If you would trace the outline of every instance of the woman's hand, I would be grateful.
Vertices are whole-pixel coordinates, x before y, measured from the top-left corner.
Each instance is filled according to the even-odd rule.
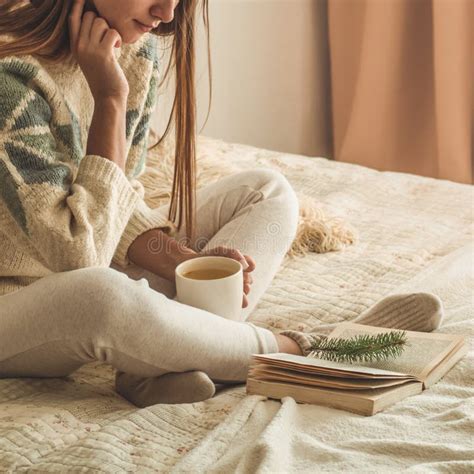
[[[242,308],[248,307],[248,300],[246,296],[250,291],[250,286],[253,282],[253,277],[249,274],[256,268],[256,263],[252,257],[242,254],[239,250],[225,247],[223,246],[219,246],[209,250],[200,252],[197,256],[222,256],[234,259],[240,262],[244,268],[243,273],[243,289],[244,293],[243,297]]]
[[[102,99],[117,98],[122,99],[127,97],[129,92],[129,84],[113,52],[113,48],[121,45],[122,40],[120,35],[115,29],[111,29],[105,19],[99,16],[94,11],[88,11],[83,15],[85,0],[75,0],[69,16],[69,31],[71,52],[81,68],[96,102]]]

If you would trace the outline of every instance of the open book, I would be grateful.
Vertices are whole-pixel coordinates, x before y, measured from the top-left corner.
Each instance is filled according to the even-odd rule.
[[[253,355],[247,379],[246,389],[248,394],[256,394],[278,399],[289,396],[298,402],[322,405],[345,410],[364,415],[372,415],[404,398],[421,392],[435,383],[441,378],[466,354],[468,347],[464,337],[460,335],[406,331],[407,341],[401,356],[380,361],[349,363],[335,362],[323,359],[280,353]],[[329,334],[328,338],[349,338],[362,334],[372,334],[401,330],[356,324],[348,322],[339,325]]]

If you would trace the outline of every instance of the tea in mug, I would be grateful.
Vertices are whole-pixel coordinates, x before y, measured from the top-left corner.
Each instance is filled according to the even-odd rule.
[[[201,280],[207,280],[224,278],[229,276],[235,273],[235,271],[223,269],[211,268],[207,268],[203,269],[200,269],[188,271],[183,273],[182,276],[187,278]]]

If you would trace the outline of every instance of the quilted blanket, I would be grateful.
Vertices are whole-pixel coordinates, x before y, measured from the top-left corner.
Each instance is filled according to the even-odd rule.
[[[473,255],[473,186],[394,172],[384,172],[321,158],[280,153],[200,136],[197,153],[242,169],[264,166],[281,170],[297,192],[313,197],[326,213],[357,229],[357,241],[339,250],[285,258],[279,271],[249,320],[275,331],[285,328],[310,330],[322,323],[349,321],[384,296],[393,292],[417,290],[432,291],[442,298],[446,316],[440,332],[465,334],[469,338],[470,352],[439,382],[419,395],[412,396],[369,418],[332,408],[297,403],[289,396],[278,402],[259,396],[246,396],[244,385],[221,387],[212,399],[194,404],[156,405],[140,410],[114,392],[114,368],[103,363],[89,363],[67,377],[46,379],[0,379],[0,472],[191,472],[195,473],[360,472],[474,472],[473,428],[473,353],[472,349],[474,268]]]

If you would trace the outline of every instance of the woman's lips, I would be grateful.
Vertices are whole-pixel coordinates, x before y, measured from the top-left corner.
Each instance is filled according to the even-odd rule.
[[[145,25],[136,20],[134,20],[137,24],[138,27],[144,32],[148,32],[152,30],[154,28]]]

